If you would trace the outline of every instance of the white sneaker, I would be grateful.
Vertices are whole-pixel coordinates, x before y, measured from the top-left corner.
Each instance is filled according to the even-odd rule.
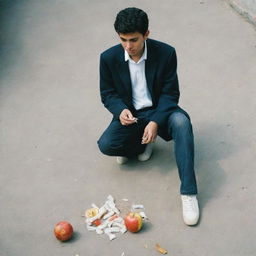
[[[146,147],[144,152],[138,155],[138,160],[141,161],[146,161],[151,157],[153,150],[153,143],[149,143]]]
[[[128,158],[126,157],[122,157],[118,156],[116,159],[117,163],[121,165],[126,163],[128,160]]]
[[[181,195],[183,211],[183,219],[186,225],[196,225],[199,219],[199,211],[198,202],[196,196],[197,195]]]

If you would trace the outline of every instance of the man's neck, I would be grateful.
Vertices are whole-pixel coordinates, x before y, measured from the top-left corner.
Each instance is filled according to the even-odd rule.
[[[142,54],[139,56],[130,56],[130,57],[133,61],[137,63],[140,59],[142,55]]]

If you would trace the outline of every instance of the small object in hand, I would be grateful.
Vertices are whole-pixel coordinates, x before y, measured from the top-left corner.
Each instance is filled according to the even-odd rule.
[[[138,119],[139,118],[132,117],[134,118],[128,118],[131,120],[137,123]]]
[[[155,247],[157,251],[161,253],[162,254],[166,254],[169,252],[167,250],[163,248],[157,243]]]
[[[70,239],[72,237],[73,233],[73,228],[71,224],[69,222],[65,221],[60,221],[62,222],[57,223],[54,228],[54,233],[57,239],[59,239],[61,241],[66,241]]]

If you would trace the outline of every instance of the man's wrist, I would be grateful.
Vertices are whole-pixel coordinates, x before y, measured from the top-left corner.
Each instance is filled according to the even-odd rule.
[[[156,127],[158,127],[158,125],[155,121],[151,121],[148,123],[150,123]]]

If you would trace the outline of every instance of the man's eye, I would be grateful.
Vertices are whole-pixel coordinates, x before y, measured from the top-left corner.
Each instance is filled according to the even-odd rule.
[[[131,42],[135,42],[139,39],[132,39]]]

